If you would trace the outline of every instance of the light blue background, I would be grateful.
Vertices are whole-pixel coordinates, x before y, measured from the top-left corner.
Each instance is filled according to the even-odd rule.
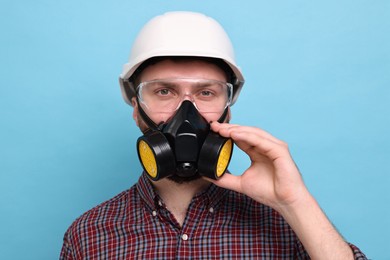
[[[390,5],[388,0],[306,1],[198,1],[116,0],[110,1],[50,0],[1,0],[0,15],[0,211],[0,259],[58,259],[64,232],[74,219],[87,210],[128,188],[137,180],[141,169],[136,157],[135,142],[140,133],[131,118],[132,109],[122,101],[117,79],[122,67],[127,59],[132,41],[142,25],[153,16],[169,10],[188,10],[204,12],[220,21],[229,33],[236,48],[237,59],[246,77],[246,83],[239,99],[233,109],[233,123],[261,127],[287,142],[308,186],[330,218],[347,240],[358,245],[371,259],[390,259],[389,247],[390,235],[389,163],[390,157]],[[248,167],[248,159],[236,149],[230,170],[238,174]]]

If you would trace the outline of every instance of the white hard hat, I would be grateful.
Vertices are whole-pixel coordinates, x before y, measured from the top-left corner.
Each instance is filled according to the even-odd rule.
[[[199,13],[189,12],[169,12],[152,19],[143,27],[134,42],[129,59],[129,62],[124,65],[119,79],[123,97],[126,102],[131,105],[131,98],[135,96],[135,88],[131,78],[133,74],[140,65],[147,60],[154,57],[177,56],[200,57],[214,58],[223,60],[231,69],[234,75],[234,89],[233,98],[231,104],[234,104],[244,83],[244,79],[239,67],[235,64],[234,51],[230,39],[222,27],[218,22],[211,18]]]

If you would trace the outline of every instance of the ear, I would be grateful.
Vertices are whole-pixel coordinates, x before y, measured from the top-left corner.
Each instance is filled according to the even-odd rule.
[[[132,97],[131,101],[133,108],[133,115],[132,115],[135,122],[138,127],[139,127],[138,111],[138,104],[136,100],[136,97]]]

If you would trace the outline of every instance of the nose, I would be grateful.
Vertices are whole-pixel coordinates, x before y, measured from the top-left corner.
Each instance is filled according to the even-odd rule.
[[[199,112],[199,108],[198,108],[192,93],[184,93],[178,106],[178,108],[181,106],[184,101],[190,101]]]
[[[193,94],[191,93],[184,93],[182,98],[182,102],[185,100],[191,101],[194,105],[195,103],[195,99],[194,101]]]

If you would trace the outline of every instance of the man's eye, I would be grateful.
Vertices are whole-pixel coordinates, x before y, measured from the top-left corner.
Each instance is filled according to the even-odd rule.
[[[211,96],[212,94],[212,92],[207,90],[203,90],[201,93],[202,96]]]
[[[167,95],[171,92],[170,91],[169,89],[161,89],[157,91],[157,94],[160,95]]]

